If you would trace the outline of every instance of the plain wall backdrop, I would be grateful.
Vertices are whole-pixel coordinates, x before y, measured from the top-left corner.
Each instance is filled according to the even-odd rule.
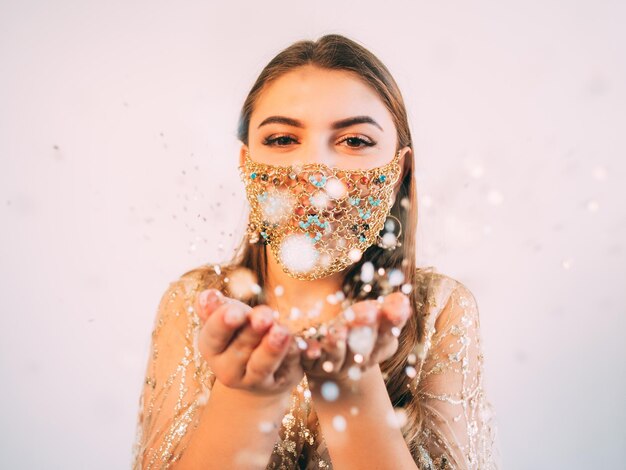
[[[416,152],[419,193],[419,265],[430,265],[468,285],[479,303],[485,359],[485,388],[496,409],[503,460],[507,469],[593,469],[626,467],[626,357],[625,334],[626,146],[626,3],[619,1],[497,1],[297,2],[49,1],[0,1],[0,313],[0,368],[1,376],[0,467],[15,469],[128,469],[156,305],[168,284],[185,271],[202,264],[227,259],[243,233],[246,220],[244,192],[238,176],[236,126],[241,105],[260,69],[279,51],[295,41],[339,32],[365,45],[385,63],[399,83],[408,108]]]

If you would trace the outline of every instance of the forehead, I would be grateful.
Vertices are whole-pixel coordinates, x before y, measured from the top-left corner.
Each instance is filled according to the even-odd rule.
[[[260,94],[251,117],[251,122],[253,130],[266,117],[272,115],[282,115],[302,120],[308,126],[326,126],[328,122],[359,115],[368,115],[374,118],[382,127],[384,131],[392,130],[394,126],[392,116],[375,90],[355,73],[342,70],[330,70],[309,65],[299,67],[284,74],[266,85]]]

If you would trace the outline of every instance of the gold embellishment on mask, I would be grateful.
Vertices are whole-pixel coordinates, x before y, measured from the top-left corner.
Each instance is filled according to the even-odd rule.
[[[248,231],[251,243],[260,241],[269,246],[285,272],[294,278],[306,280],[316,279],[344,269],[358,260],[363,252],[375,242],[379,233],[383,228],[392,204],[393,188],[401,174],[399,150],[390,162],[382,166],[365,170],[349,170],[332,167],[322,164],[309,164],[286,166],[278,166],[252,161],[247,151],[244,164],[240,169],[250,207],[250,217]]]

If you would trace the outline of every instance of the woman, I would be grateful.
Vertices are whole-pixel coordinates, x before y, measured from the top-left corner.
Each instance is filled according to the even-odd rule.
[[[483,392],[478,310],[472,293],[461,283],[430,268],[415,267],[417,210],[413,148],[404,104],[398,87],[385,66],[362,46],[340,35],[327,35],[316,41],[299,41],[279,53],[262,71],[243,105],[239,128],[241,173],[250,205],[248,234],[237,257],[226,266],[200,266],[171,283],[160,302],[152,336],[152,346],[141,400],[133,468],[268,468],[403,469],[497,468],[496,430],[490,405]]]

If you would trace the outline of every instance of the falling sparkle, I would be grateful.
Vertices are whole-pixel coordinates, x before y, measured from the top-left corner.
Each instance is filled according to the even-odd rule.
[[[343,198],[346,194],[347,190],[343,182],[336,178],[331,178],[327,180],[325,188],[326,192],[330,198],[335,199],[339,199]]]
[[[265,434],[270,433],[276,427],[274,423],[270,421],[263,421],[259,423],[259,431]]]
[[[407,423],[407,415],[405,409],[400,408],[390,410],[386,416],[386,420],[388,425],[393,428],[399,429]]]
[[[311,271],[314,267],[319,255],[319,253],[305,235],[293,234],[285,238],[280,247],[280,257],[283,264],[290,270],[296,273],[303,273]]]
[[[479,178],[483,176],[484,172],[484,168],[480,165],[475,165],[470,169],[469,173],[471,177],[475,178]]]
[[[249,269],[241,267],[232,272],[229,277],[229,285],[228,289],[232,297],[241,300],[249,299],[256,293],[260,293],[260,287],[256,281],[256,276]]]
[[[348,376],[351,380],[356,381],[360,380],[360,379],[362,375],[362,371],[358,366],[354,365],[348,369]]]
[[[321,393],[323,398],[327,401],[332,402],[336,400],[339,396],[339,387],[335,382],[331,381],[327,381],[322,384],[321,389]]]
[[[373,350],[375,336],[373,328],[369,326],[356,326],[351,328],[348,337],[348,345],[355,354],[367,355]]]
[[[323,191],[318,191],[311,196],[309,200],[311,204],[315,207],[319,209],[323,209],[327,208],[330,201],[330,199],[327,193]]]
[[[599,205],[597,201],[593,200],[591,200],[587,202],[586,206],[588,211],[591,212],[595,212],[599,209]]]
[[[289,319],[293,321],[294,321],[300,318],[301,314],[301,311],[296,307],[292,307],[290,311],[290,314]]]
[[[405,277],[401,270],[396,269],[392,269],[389,273],[388,279],[391,286],[397,286],[401,285],[404,281]]]
[[[271,223],[279,223],[287,218],[293,207],[293,201],[286,192],[275,189],[271,189],[268,191],[267,198],[259,204],[264,215],[264,219]]]
[[[593,170],[592,174],[595,179],[599,181],[603,181],[607,179],[608,173],[605,167],[600,166],[596,166]]]
[[[503,201],[503,196],[500,191],[494,190],[490,190],[487,196],[487,201],[492,205],[497,206],[502,205]]]
[[[360,277],[362,282],[368,284],[366,283],[371,283],[374,277],[375,271],[374,267],[372,263],[368,261],[362,265],[361,270]]]
[[[337,415],[333,417],[332,422],[333,428],[339,432],[342,432],[346,430],[347,424],[346,419],[341,415]]]
[[[352,262],[357,262],[361,259],[362,255],[362,252],[358,249],[354,248],[349,251],[348,256]]]

